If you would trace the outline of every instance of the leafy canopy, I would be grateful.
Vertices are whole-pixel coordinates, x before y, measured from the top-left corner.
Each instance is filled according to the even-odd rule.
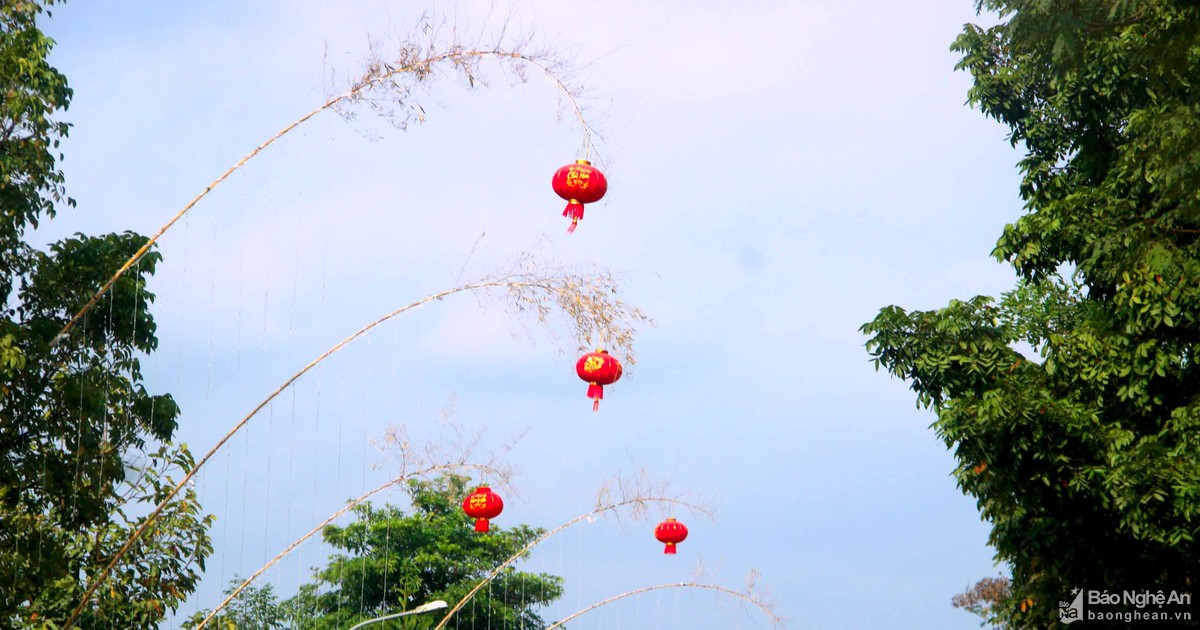
[[[982,295],[927,312],[888,307],[864,327],[876,365],[909,382],[921,404],[937,412],[934,430],[956,454],[958,486],[977,500],[982,516],[992,524],[990,542],[1013,571],[1010,600],[990,609],[990,619],[1017,627],[1044,627],[1057,620],[1057,603],[1077,588],[1192,592],[1200,573],[1196,538],[1200,524],[1200,381],[1196,363],[1200,340],[1200,5],[1186,0],[981,0],[976,8],[999,14],[1001,23],[989,28],[967,25],[952,47],[962,55],[958,68],[973,74],[970,103],[1008,127],[1012,144],[1023,148],[1020,191],[1027,212],[1003,231],[992,254],[1018,271],[1018,285],[997,300]],[[1033,347],[1037,355],[1025,356],[1018,347]]]
[[[236,630],[240,629],[277,630],[289,627],[288,622],[292,615],[288,608],[276,597],[273,584],[267,583],[260,586],[248,585],[219,613],[205,626],[217,630]],[[196,612],[180,626],[185,630],[196,628],[209,613],[208,611]],[[223,593],[228,596],[233,593],[244,580],[235,575]]]
[[[317,630],[349,627],[361,621],[409,609],[438,599],[454,605],[491,571],[545,531],[524,525],[503,528],[493,522],[487,535],[474,531],[473,520],[463,513],[460,502],[469,493],[467,477],[446,474],[431,481],[410,481],[408,486],[412,507],[409,513],[393,506],[376,508],[366,503],[355,508],[357,521],[344,527],[330,526],[323,531],[323,540],[345,553],[332,556],[327,567],[314,573],[315,582],[302,586],[298,595],[286,603],[295,618],[294,627]],[[561,597],[563,580],[556,576],[523,572],[508,568],[455,616],[458,627],[504,627],[519,630],[539,630],[546,625],[535,610]],[[432,627],[439,613],[406,617],[407,627]]]
[[[72,93],[64,77],[47,61],[53,43],[38,27],[38,19],[52,2],[0,2],[0,585],[0,625],[7,627],[39,626],[63,621],[80,599],[87,576],[95,574],[141,522],[145,504],[163,499],[173,484],[170,476],[193,465],[187,448],[170,444],[180,411],[171,396],[151,394],[143,386],[140,359],[156,348],[155,323],[148,309],[155,297],[145,286],[161,258],[153,252],[117,283],[98,311],[69,338],[51,343],[70,316],[147,239],[131,232],[93,237],[77,235],[39,250],[26,243],[26,233],[63,204],[75,205],[65,194],[58,149],[70,126],[56,117],[68,107]],[[83,627],[152,627],[194,590],[203,561],[211,550],[207,532],[211,519],[203,516],[190,490],[173,502],[144,541],[117,571],[81,621]]]

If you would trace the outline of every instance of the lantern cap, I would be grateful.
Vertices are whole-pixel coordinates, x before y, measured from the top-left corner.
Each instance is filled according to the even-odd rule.
[[[666,520],[666,522],[676,522],[677,519],[673,517],[668,517]]]
[[[485,491],[490,491],[490,487],[488,484],[484,484],[477,487],[476,492]]]
[[[588,160],[584,159],[576,159],[576,164],[586,165],[590,165],[592,163]]]

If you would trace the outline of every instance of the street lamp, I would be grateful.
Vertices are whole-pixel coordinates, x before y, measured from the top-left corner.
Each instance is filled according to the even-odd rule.
[[[410,610],[380,617],[361,622],[351,627],[349,630],[355,630],[371,624],[411,615],[420,614],[449,607],[446,601],[436,600],[414,608]]]

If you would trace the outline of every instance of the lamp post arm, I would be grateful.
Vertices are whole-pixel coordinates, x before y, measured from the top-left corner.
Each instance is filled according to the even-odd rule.
[[[398,618],[410,615],[420,614],[449,607],[445,601],[437,600],[422,605],[410,610],[379,617],[361,622],[351,627],[349,630],[355,630],[373,624]]]

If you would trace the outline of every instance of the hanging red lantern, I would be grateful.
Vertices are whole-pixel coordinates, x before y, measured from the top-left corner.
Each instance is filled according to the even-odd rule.
[[[605,350],[601,350],[583,355],[578,361],[576,366],[577,374],[581,379],[589,383],[587,396],[594,400],[593,411],[598,411],[599,402],[603,399],[603,386],[613,384],[621,378],[623,371],[621,364]]]
[[[655,527],[654,533],[657,540],[666,544],[663,554],[676,554],[676,545],[684,541],[687,537],[688,531],[686,526],[672,517],[662,522]]]
[[[476,519],[475,528],[476,532],[489,532],[489,520],[499,516],[503,509],[503,501],[499,495],[491,491],[488,486],[484,485],[477,488],[475,492],[465,498],[462,505],[464,512],[469,516]]]
[[[573,233],[584,214],[584,204],[598,202],[607,192],[607,182],[605,176],[588,161],[581,159],[575,163],[564,166],[557,170],[552,180],[553,191],[568,202],[562,216],[571,218],[572,222],[567,231]]]

